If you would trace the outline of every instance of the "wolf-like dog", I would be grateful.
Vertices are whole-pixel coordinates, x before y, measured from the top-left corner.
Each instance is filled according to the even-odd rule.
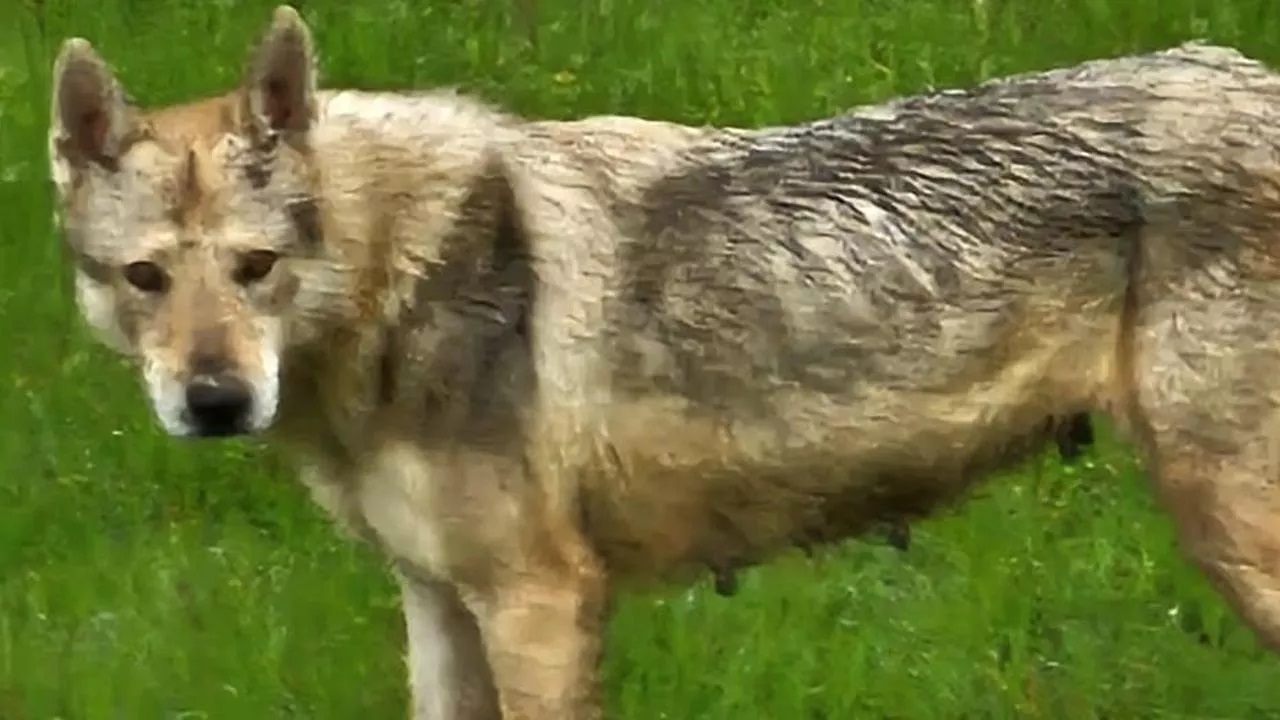
[[[610,115],[560,122],[526,120],[459,93],[318,90],[311,33],[295,11],[281,6],[251,53],[241,88],[188,104],[149,110],[133,106],[110,68],[84,39],[66,40],[55,62],[49,154],[80,312],[104,342],[135,359],[159,424],[175,437],[268,434],[293,454],[314,496],[350,530],[386,550],[402,587],[414,718],[597,719],[601,631],[611,595],[630,581],[682,581],[701,571],[760,563],[785,548],[836,541],[958,501],[982,477],[1042,449],[1062,422],[1104,412],[1136,446],[1188,553],[1269,648],[1280,648],[1280,76],[1234,50],[1197,43],[896,99],[794,127],[705,128]]]

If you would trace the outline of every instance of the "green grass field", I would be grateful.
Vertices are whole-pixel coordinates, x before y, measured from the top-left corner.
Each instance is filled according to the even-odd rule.
[[[76,317],[51,226],[45,150],[49,64],[63,36],[87,35],[115,65],[132,93],[144,103],[163,103],[235,83],[248,44],[269,17],[270,0],[8,0],[0,15],[0,450],[0,720],[102,720],[404,717],[400,623],[393,587],[375,553],[339,537],[282,464],[249,444],[186,444],[160,435],[132,372],[88,340]],[[608,717],[632,720],[846,718],[1280,718],[1280,668],[1177,552],[1169,522],[1158,512],[1126,447],[1104,439],[1081,467],[1063,468],[1052,453],[993,484],[963,509],[916,527],[914,546],[902,554],[868,538],[809,560],[797,555],[746,574],[738,596],[722,599],[703,586],[625,598],[609,630]],[[326,82],[370,87],[460,85],[526,114],[559,118],[605,111],[700,123],[760,124],[800,121],[893,95],[1207,37],[1280,65],[1280,5],[1271,0],[537,0],[536,42],[510,0],[367,1],[311,0],[302,5],[319,38]]]

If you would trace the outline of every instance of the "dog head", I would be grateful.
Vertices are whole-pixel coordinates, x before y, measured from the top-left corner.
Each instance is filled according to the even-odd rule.
[[[172,435],[201,437],[254,433],[270,427],[277,413],[282,355],[301,339],[297,321],[323,294],[323,282],[307,275],[319,231],[306,135],[316,119],[316,81],[310,33],[295,11],[282,6],[251,55],[242,87],[226,95],[151,111],[136,108],[109,67],[84,38],[64,42],[54,64],[49,150],[59,218],[70,257],[74,259],[76,298],[81,314],[103,342],[137,360],[159,422]]]

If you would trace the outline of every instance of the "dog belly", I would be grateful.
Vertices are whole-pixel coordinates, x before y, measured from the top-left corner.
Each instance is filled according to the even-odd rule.
[[[880,521],[917,518],[958,497],[985,474],[1044,447],[1051,433],[1050,418],[1069,415],[1077,406],[1076,395],[1024,394],[1022,403],[1004,403],[980,393],[952,398],[897,395],[845,406],[828,397],[800,393],[777,401],[769,418],[693,412],[684,401],[670,398],[630,402],[611,415],[593,468],[582,476],[587,531],[616,575],[682,577],[707,567],[732,567],[756,563],[785,548],[833,542],[863,533]]]

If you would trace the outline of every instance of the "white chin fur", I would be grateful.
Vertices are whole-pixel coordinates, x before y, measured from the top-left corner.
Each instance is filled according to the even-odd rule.
[[[250,431],[260,432],[268,428],[275,419],[279,403],[279,379],[280,351],[283,339],[282,324],[280,320],[273,318],[262,318],[257,321],[260,377],[252,379],[252,385],[254,400],[252,413],[250,419]]]
[[[156,416],[163,429],[172,436],[187,437],[193,434],[193,428],[184,420],[185,402],[185,391],[183,386],[164,365],[148,354],[143,355],[143,378]]]

